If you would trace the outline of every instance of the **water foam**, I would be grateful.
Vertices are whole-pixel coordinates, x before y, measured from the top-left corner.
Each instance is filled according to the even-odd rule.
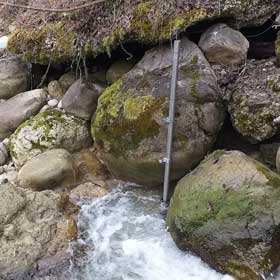
[[[82,206],[79,228],[82,230],[83,241],[88,244],[94,244],[95,250],[89,252],[87,257],[88,261],[75,275],[73,279],[80,280],[194,280],[232,280],[231,277],[222,275],[211,269],[198,258],[190,254],[180,251],[176,246],[166,229],[164,218],[160,215],[159,196],[151,192],[144,191],[139,188],[134,189],[120,188],[114,191],[103,198],[96,201],[90,205]]]

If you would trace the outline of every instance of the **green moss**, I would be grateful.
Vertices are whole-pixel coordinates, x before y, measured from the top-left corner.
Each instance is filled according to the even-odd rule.
[[[140,40],[145,43],[156,43],[162,41],[169,40],[172,36],[184,31],[188,27],[201,19],[206,17],[207,14],[205,9],[201,8],[195,8],[173,17],[165,16],[162,12],[158,7],[155,2],[150,1],[148,2],[142,3],[136,6],[134,10],[132,24],[132,32],[137,40]]]
[[[225,153],[225,151],[223,150],[215,150],[215,151],[208,155],[206,157],[204,160],[205,161],[207,161],[211,159],[216,159],[224,155]]]
[[[201,227],[212,220],[221,224],[228,219],[239,219],[250,214],[251,209],[252,211],[252,205],[253,201],[249,198],[247,193],[243,192],[238,192],[230,189],[226,189],[221,186],[214,186],[202,192],[198,187],[189,185],[187,191],[183,192],[181,191],[179,195],[174,195],[172,199],[172,206],[168,213],[167,223],[171,228],[175,217],[175,227],[182,232],[186,232],[190,233]],[[185,201],[183,205],[181,201]],[[176,210],[180,208],[180,212]]]
[[[160,125],[154,120],[153,115],[156,113],[162,114],[162,111],[166,102],[165,98],[156,98],[152,96],[134,96],[132,92],[122,90],[122,81],[120,80],[105,90],[99,100],[97,111],[92,121],[92,134],[94,139],[97,144],[102,146],[116,156],[124,156],[127,151],[137,148],[140,142],[144,139],[150,137],[158,136]]]
[[[75,33],[65,29],[61,22],[56,24],[49,24],[45,26],[38,29],[18,29],[10,36],[8,44],[8,50],[16,54],[21,54],[25,60],[30,61],[37,63],[43,64],[47,64],[50,62],[57,63],[71,60],[76,54],[75,41],[77,37]]]
[[[124,29],[119,27],[117,27],[111,34],[111,35],[104,38],[103,43],[103,49],[107,54],[110,58],[111,56],[111,51],[123,42],[125,38],[126,33]]]
[[[261,279],[259,274],[253,271],[250,267],[245,265],[241,262],[230,260],[229,262],[228,260],[225,266],[227,269],[227,273],[228,273],[236,277],[236,279],[241,280],[259,280]]]
[[[269,185],[276,188],[280,188],[280,175],[279,175],[271,170],[266,166],[259,162],[254,160],[257,170],[260,172],[267,178],[268,182]]]
[[[78,235],[78,228],[77,224],[75,220],[71,215],[68,219],[68,220],[67,237],[69,241],[72,241],[77,239]]]
[[[199,97],[197,93],[196,87],[197,83],[200,79],[201,78],[200,73],[200,69],[197,64],[198,64],[198,56],[196,55],[194,56],[193,56],[190,64],[185,66],[181,67],[181,70],[187,79],[190,79],[190,93],[193,98],[196,99],[197,103],[200,103],[200,101]]]

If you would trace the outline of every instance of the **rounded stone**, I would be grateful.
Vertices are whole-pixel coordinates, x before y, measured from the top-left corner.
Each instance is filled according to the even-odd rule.
[[[163,178],[164,165],[160,164],[160,159],[166,157],[167,125],[165,120],[168,115],[172,61],[172,50],[166,45],[159,48],[155,48],[147,52],[141,61],[121,79],[105,90],[99,99],[97,110],[92,120],[92,134],[101,159],[112,173],[117,177],[121,179],[149,186],[161,185]],[[189,170],[196,166],[212,147],[223,122],[224,112],[220,93],[215,74],[199,48],[185,37],[181,42],[181,51],[179,64],[178,85],[177,93],[173,152],[171,180],[179,179]]]
[[[59,187],[63,187],[65,188],[74,185],[76,180],[76,175],[74,163],[73,159],[71,155],[68,151],[61,149],[55,149],[44,152],[33,158],[24,165],[20,170],[18,175],[18,179],[21,187],[25,188],[29,188],[38,191],[49,189],[53,189]]]
[[[55,109],[52,109],[39,114],[21,125],[10,138],[10,143],[9,145],[12,158],[17,167],[20,167],[26,163],[30,159],[47,150],[60,148],[65,149],[70,152],[74,152],[90,146],[92,142],[89,130],[89,126],[87,122],[74,116],[67,114]]]

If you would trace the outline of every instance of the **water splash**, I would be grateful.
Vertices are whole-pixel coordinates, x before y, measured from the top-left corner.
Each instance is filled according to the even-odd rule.
[[[198,258],[190,254],[186,254],[178,249],[166,230],[164,219],[160,213],[159,197],[156,193],[144,191],[140,188],[134,188],[121,187],[104,197],[94,202],[90,205],[83,206],[81,212],[80,222],[79,226],[82,232],[83,241],[87,244],[94,244],[95,250],[88,253],[87,258],[88,262],[76,272],[72,272],[75,280],[232,280],[231,277],[222,275],[212,270]]]

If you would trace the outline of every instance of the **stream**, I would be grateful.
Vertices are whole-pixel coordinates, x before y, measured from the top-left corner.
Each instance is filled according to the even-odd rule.
[[[82,206],[79,222],[79,226],[81,233],[81,239],[80,241],[90,246],[94,246],[94,250],[88,250],[85,263],[77,269],[73,269],[70,276],[75,280],[196,280],[232,280],[231,277],[222,275],[211,269],[198,258],[188,253],[184,253],[178,249],[166,229],[165,220],[161,213],[159,193],[133,186],[120,186],[104,197],[95,201],[91,204]]]

